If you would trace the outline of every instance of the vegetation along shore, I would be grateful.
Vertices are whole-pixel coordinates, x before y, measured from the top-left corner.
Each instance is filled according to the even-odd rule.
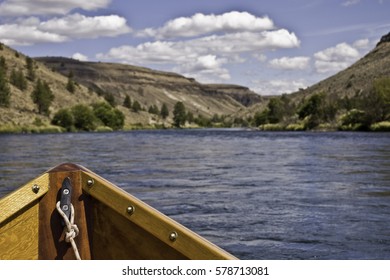
[[[263,130],[313,130],[390,131],[390,33],[382,38],[374,49],[350,67],[312,86],[294,93],[277,96],[260,95],[243,86],[236,85],[202,84],[193,79],[177,74],[128,65],[110,63],[86,62],[60,57],[50,57],[30,58],[3,44],[0,45],[0,133],[26,133],[129,130],[134,129],[220,127],[247,127]]]

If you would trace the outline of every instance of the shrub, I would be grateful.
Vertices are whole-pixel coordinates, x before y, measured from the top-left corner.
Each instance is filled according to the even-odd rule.
[[[103,102],[93,105],[93,112],[94,114],[104,125],[109,127],[115,130],[122,129],[124,125],[124,123],[125,117],[123,113],[117,109],[112,108],[109,104]]]
[[[79,130],[89,131],[93,131],[96,127],[95,121],[95,117],[91,108],[85,105],[77,105],[72,108],[72,112],[74,120],[74,126]]]
[[[60,126],[64,128],[68,131],[70,131],[73,129],[74,123],[74,119],[72,114],[70,110],[68,109],[60,109],[54,116],[52,120],[52,124],[55,125]]]

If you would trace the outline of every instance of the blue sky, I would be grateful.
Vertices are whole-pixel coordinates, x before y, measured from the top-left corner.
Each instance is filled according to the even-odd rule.
[[[382,36],[390,31],[390,0],[292,0],[288,1],[276,0],[269,1],[253,0],[198,0],[194,1],[172,0],[70,0],[66,1],[48,0],[2,0],[0,4],[0,41],[30,56],[61,56],[84,60],[125,63],[179,73],[205,83],[226,83],[246,86],[262,95],[288,93],[311,85],[347,67],[370,51]]]

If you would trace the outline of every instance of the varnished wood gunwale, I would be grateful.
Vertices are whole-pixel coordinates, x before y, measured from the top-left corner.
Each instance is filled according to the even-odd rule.
[[[222,249],[203,238],[197,234],[151,207],[135,197],[109,182],[91,171],[84,169],[82,173],[82,184],[83,190],[97,200],[106,205],[120,215],[152,235],[166,245],[175,250],[186,258],[191,259],[237,259]],[[175,232],[179,236],[173,242],[170,238],[170,235]],[[134,213],[129,214],[127,210],[129,206],[135,208]],[[88,184],[89,179],[93,181],[93,185]]]
[[[63,179],[70,176],[73,186],[72,202],[75,208],[75,222],[80,229],[80,233],[75,240],[83,259],[231,259],[235,257],[121,189],[86,168],[74,164],[66,163],[53,168],[34,180],[0,200],[0,259],[75,259],[69,244],[64,242],[63,228],[61,224],[59,215],[54,207],[59,198],[59,192]],[[26,251],[24,245],[7,246],[8,242],[12,238],[19,244],[31,244]],[[39,185],[39,191],[33,191],[33,185]],[[172,233],[177,234],[177,238],[170,238]],[[128,207],[133,207],[133,212],[129,213]]]
[[[29,182],[20,188],[12,192],[0,200],[0,260],[9,259],[17,259],[21,260],[28,259],[37,259],[39,242],[38,238],[39,232],[39,200],[49,191],[49,178],[48,174],[44,174]]]
[[[0,200],[0,225],[4,223],[7,219],[11,219],[26,207],[38,200],[48,192],[49,188],[49,177],[46,173],[29,182],[23,186],[7,195]]]

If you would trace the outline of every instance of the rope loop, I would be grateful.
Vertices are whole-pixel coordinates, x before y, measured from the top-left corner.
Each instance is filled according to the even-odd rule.
[[[65,233],[65,241],[69,243],[71,243],[75,256],[77,260],[81,260],[76,243],[75,244],[74,238],[78,236],[79,232],[79,230],[76,224],[74,224],[74,209],[73,204],[69,205],[71,206],[71,210],[70,221],[67,216],[63,211],[60,206],[60,201],[58,201],[56,205],[56,209],[63,219],[65,223],[65,229],[64,227]]]

